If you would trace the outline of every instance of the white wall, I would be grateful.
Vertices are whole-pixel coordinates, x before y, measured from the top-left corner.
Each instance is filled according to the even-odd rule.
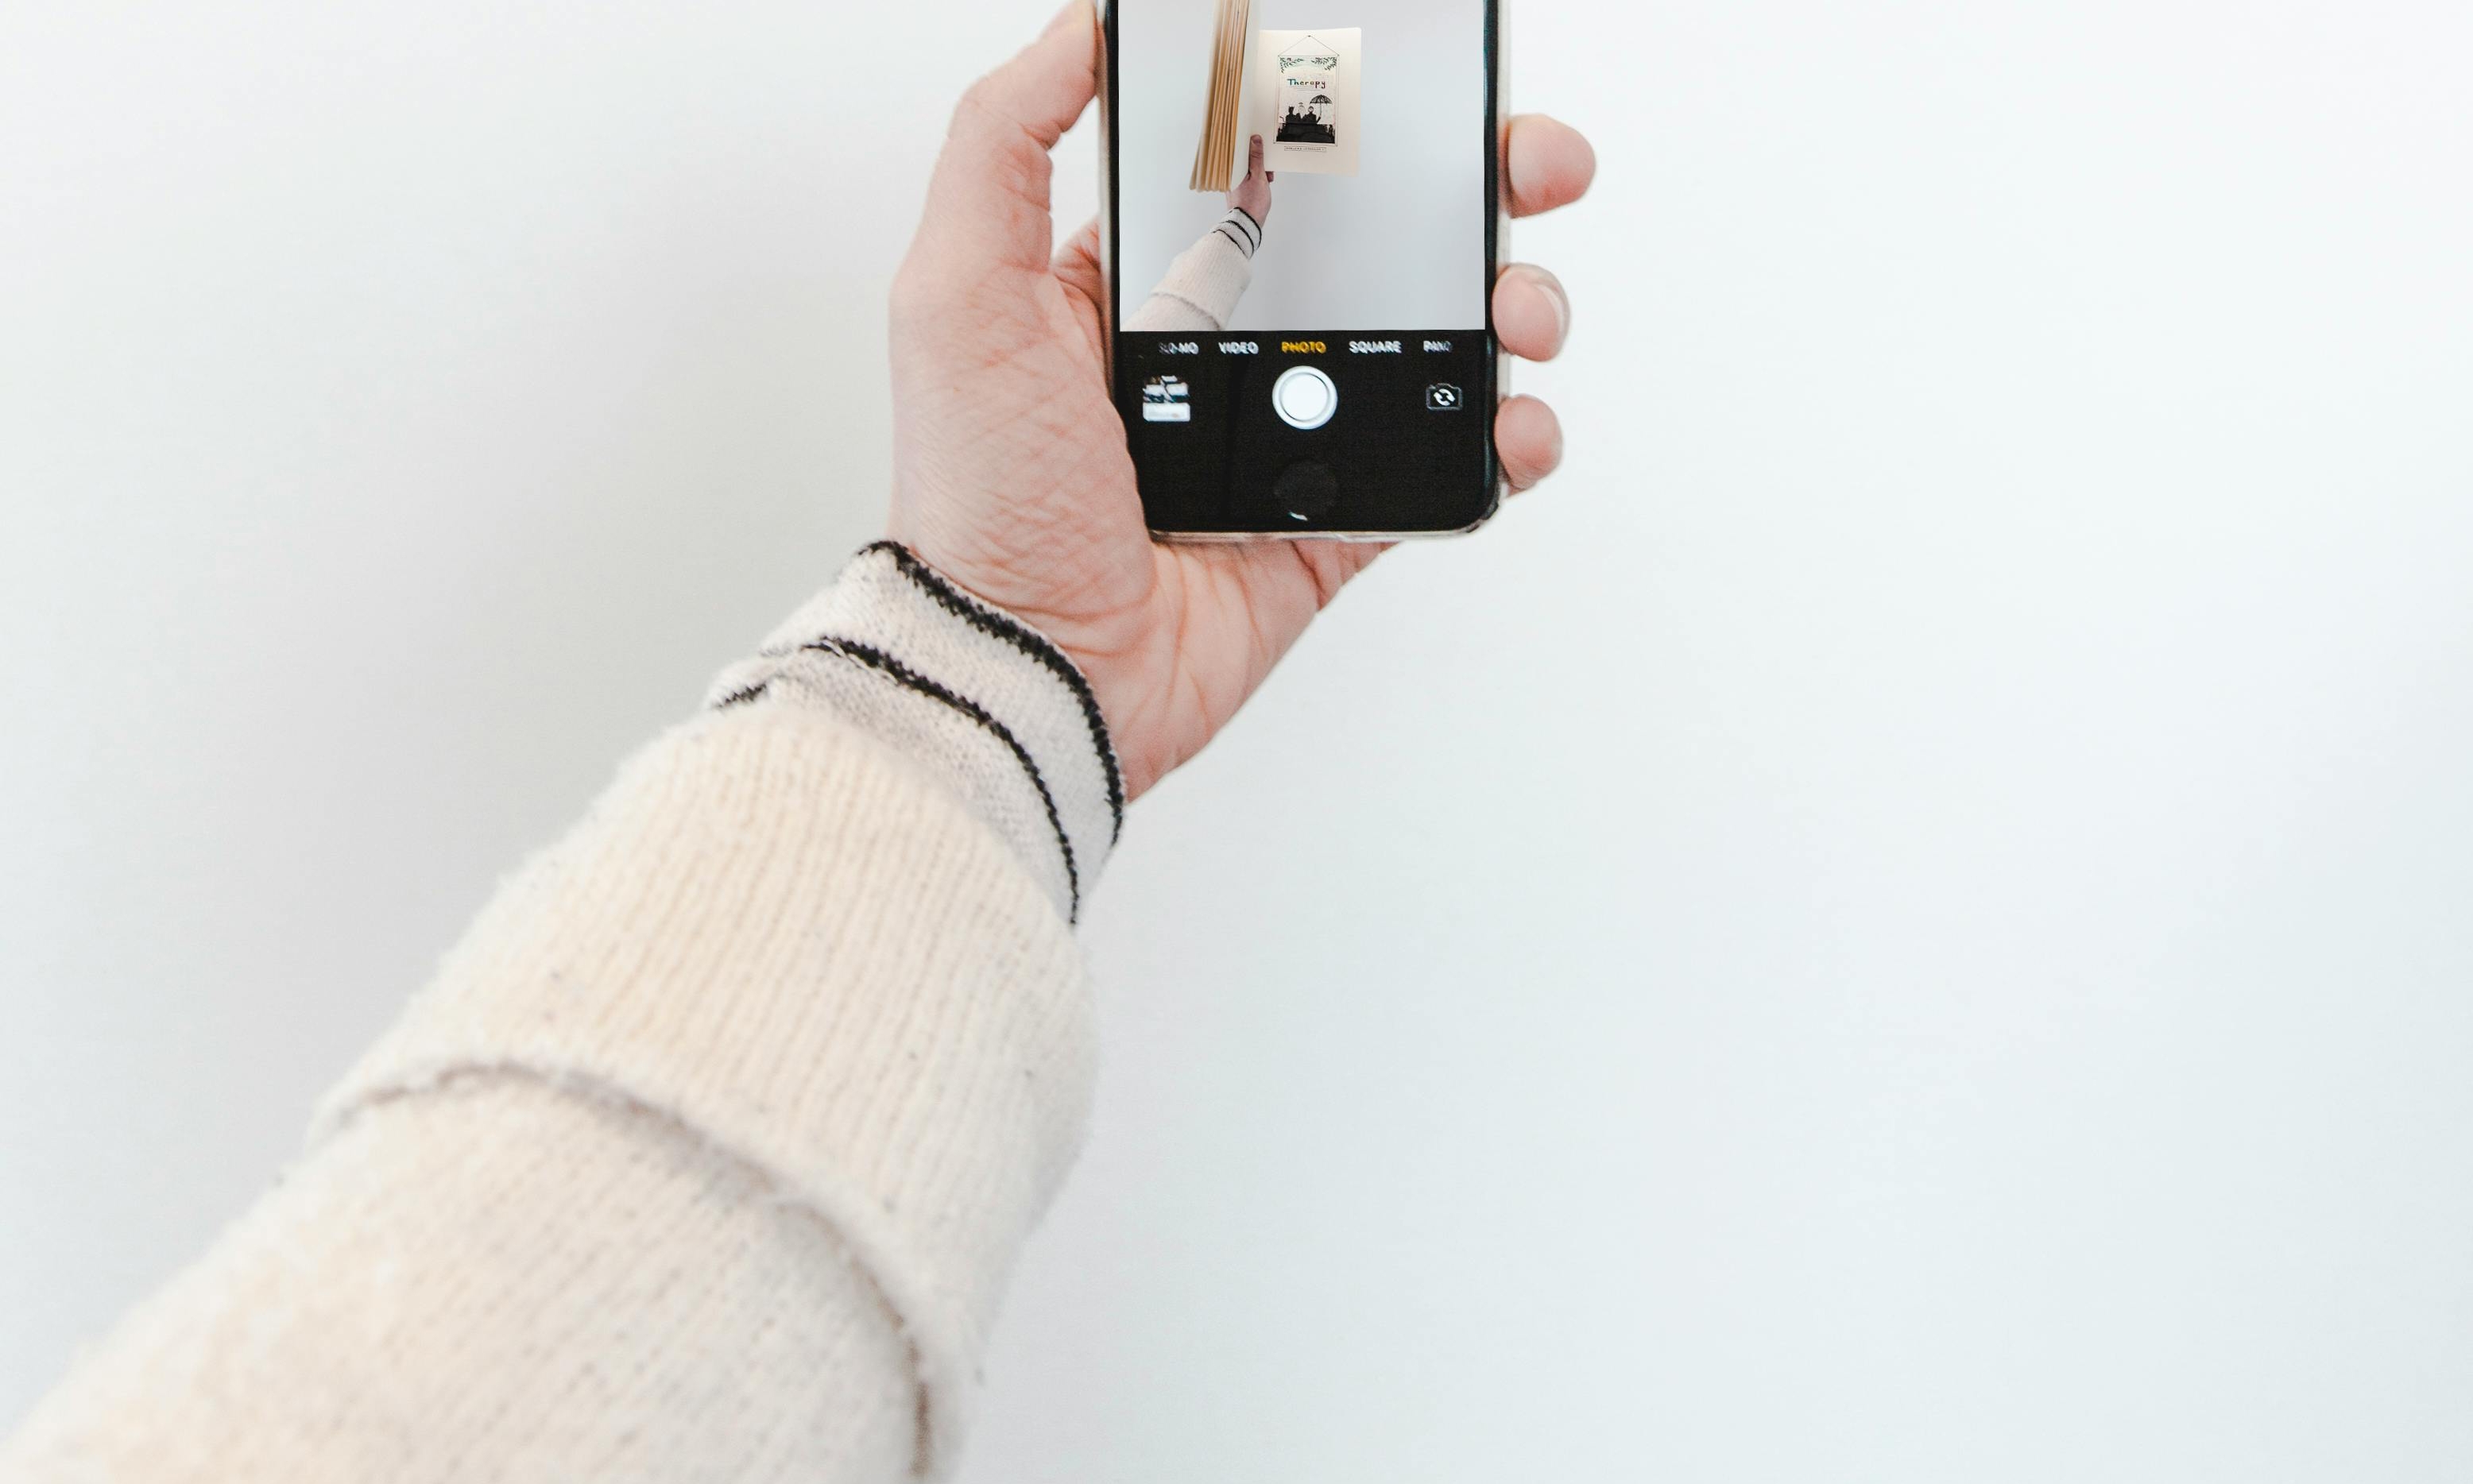
[[[1477,538],[1386,557],[1216,748],[1140,807],[1089,922],[1109,1054],[1092,1145],[1024,1266],[996,1352],[971,1480],[1361,1484],[1365,1479],[2459,1480],[2473,1472],[2473,144],[2461,5],[2171,0],[2048,6],[1576,3],[1516,9],[1513,98],[1592,127],[1605,157],[1598,199],[1519,241],[1566,275],[1583,317],[1569,361],[1524,377],[1565,410],[1570,470]],[[952,93],[1045,6],[508,6],[444,3],[0,10],[0,1417],[244,1205],[294,1148],[307,1109],[511,865],[879,520],[886,476],[880,304]],[[1093,204],[1087,131],[1061,171],[1077,217]]]
[[[1365,31],[1359,171],[1354,178],[1275,171],[1272,209],[1251,284],[1229,327],[1237,330],[1464,329],[1485,325],[1483,0],[1255,0],[1250,18],[1257,31],[1355,26]],[[1225,196],[1189,190],[1216,18],[1216,0],[1131,0],[1119,10],[1121,276],[1129,309],[1227,209]]]

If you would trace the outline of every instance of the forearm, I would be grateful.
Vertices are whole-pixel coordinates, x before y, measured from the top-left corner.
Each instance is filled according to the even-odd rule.
[[[12,1480],[284,1481],[708,1477],[726,1459],[736,1478],[899,1479],[917,1452],[919,1405],[909,1351],[895,1312],[830,1225],[759,1166],[726,1156],[672,1115],[588,1084],[552,1082],[527,1070],[472,1068],[362,1113],[294,1169],[199,1261],[130,1317],[0,1451],[0,1475]]]
[[[128,1319],[0,1451],[0,1473],[166,1477],[443,1479],[481,1469],[519,1476],[873,1480],[947,1466],[962,1426],[977,1355],[1015,1253],[1076,1149],[1092,1072],[1088,995],[1068,921],[1112,843],[1120,790],[1079,677],[1005,621],[876,551],[720,686],[713,710],[636,757],[579,826],[508,883],[400,1022],[329,1099],[305,1160],[197,1265]]]
[[[1219,331],[1227,327],[1250,281],[1252,257],[1262,240],[1262,227],[1241,209],[1232,208],[1213,228],[1178,257],[1125,326],[1137,332]]]

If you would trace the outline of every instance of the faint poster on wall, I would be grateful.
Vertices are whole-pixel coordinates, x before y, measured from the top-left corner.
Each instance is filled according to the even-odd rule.
[[[1260,133],[1265,140],[1265,166],[1272,171],[1354,176],[1357,174],[1361,87],[1362,30],[1351,28],[1309,31],[1261,31],[1258,36],[1245,134]]]

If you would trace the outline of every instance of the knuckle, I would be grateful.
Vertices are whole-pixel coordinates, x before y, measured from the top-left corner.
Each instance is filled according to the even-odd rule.
[[[958,135],[983,125],[993,117],[1000,118],[1003,112],[996,101],[1000,85],[997,74],[991,72],[978,77],[964,90],[956,104],[948,128],[948,135]]]

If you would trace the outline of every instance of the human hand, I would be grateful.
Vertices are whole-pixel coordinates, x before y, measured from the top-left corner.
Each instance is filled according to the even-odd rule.
[[[896,476],[889,533],[960,586],[1036,627],[1073,658],[1092,686],[1117,749],[1131,798],[1199,751],[1236,711],[1322,607],[1383,547],[1288,539],[1222,545],[1154,544],[1147,530],[1123,426],[1108,394],[1103,307],[1109,291],[1094,222],[1051,255],[1050,149],[1093,99],[1096,35],[1090,0],[1073,0],[1033,45],[974,85],[961,101],[930,184],[922,226],[893,286],[891,318]],[[1595,155],[1579,132],[1533,114],[1511,121],[1502,137],[1503,187],[1514,215],[1538,214],[1579,199],[1594,177]],[[1569,330],[1569,299],[1552,275],[1525,265],[1504,269],[1493,294],[1496,333],[1506,351],[1538,362],[1557,354]],[[1495,446],[1514,489],[1532,487],[1559,465],[1563,440],[1552,411],[1535,397],[1511,396],[1496,411]]]
[[[1246,177],[1227,195],[1230,207],[1244,210],[1258,227],[1266,225],[1273,202],[1270,183],[1276,177],[1264,169],[1264,145],[1261,135],[1252,135]]]

